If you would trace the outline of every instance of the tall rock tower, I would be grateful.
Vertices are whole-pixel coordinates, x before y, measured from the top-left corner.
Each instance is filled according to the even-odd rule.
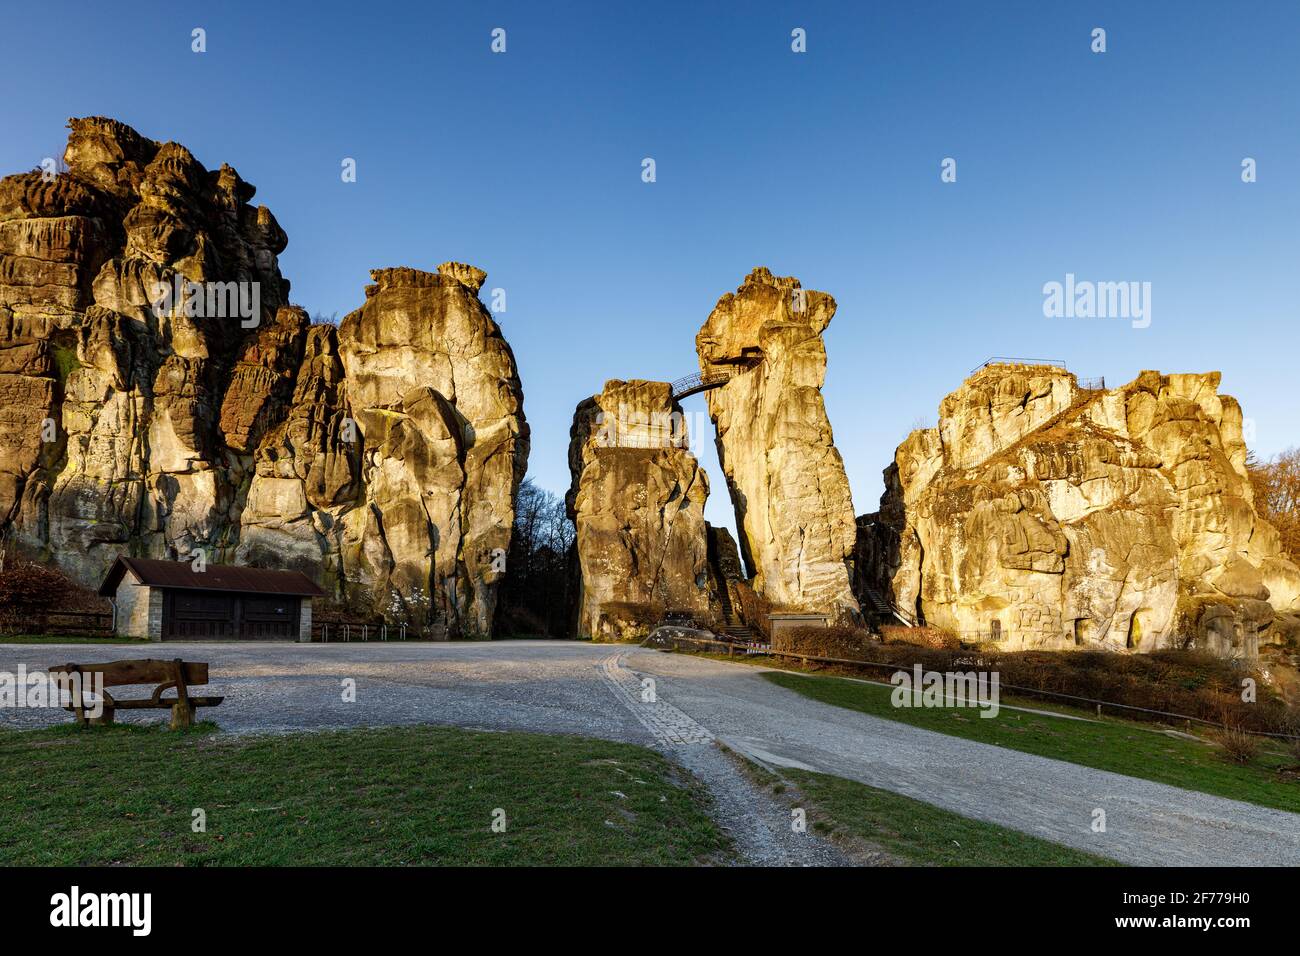
[[[64,164],[0,179],[0,546],[57,564],[82,583],[95,584],[118,554],[296,568],[307,573],[350,612],[464,636],[488,636],[530,443],[513,352],[478,295],[485,272],[450,261],[433,273],[404,268],[373,271],[365,302],[338,327],[312,324],[306,312],[288,304],[289,287],[277,264],[288,238],[267,207],[250,205],[255,190],[228,164],[210,171],[179,144],[154,142],[114,119],[72,119]]]
[[[703,376],[731,375],[725,385],[707,392],[708,409],[717,430],[718,453],[736,511],[741,551],[755,588],[774,608],[825,613],[840,621],[857,620],[860,609],[852,591],[850,570],[856,532],[849,485],[842,460],[836,448],[820,390],[825,378],[826,354],[821,336],[837,308],[829,294],[803,289],[794,277],[774,277],[767,268],[753,270],[736,292],[723,295],[695,339]]]
[[[504,572],[518,487],[525,474],[530,442],[514,355],[478,294],[487,273],[462,263],[443,263],[435,274],[403,267],[373,271],[365,305],[344,318],[337,336],[349,403],[365,449],[361,473],[364,506],[344,516],[342,560],[351,570],[348,586],[394,596],[404,617],[441,616],[453,633],[487,638],[495,615],[496,586]],[[427,594],[429,607],[412,606]]]
[[[54,562],[84,582],[95,582],[120,552],[156,557],[220,554],[242,481],[242,464],[229,458],[221,427],[229,426],[236,454],[255,440],[292,386],[280,374],[300,361],[306,316],[285,307],[290,284],[280,275],[277,258],[288,240],[268,208],[249,204],[256,191],[228,164],[210,171],[178,143],[159,143],[110,118],[71,119],[63,170],[50,159],[46,168],[0,179],[0,474],[0,533],[26,553]],[[260,339],[265,345],[265,376],[240,377],[232,372]],[[182,288],[203,290],[198,298],[174,296]]]
[[[572,484],[565,501],[576,526],[581,585],[578,633],[584,636],[618,639],[643,633],[669,612],[684,613],[703,622],[711,617],[706,526],[703,513],[709,490],[706,475],[691,452],[680,406],[673,400],[671,386],[666,382],[610,380],[601,393],[580,403],[575,412],[569,455]]]

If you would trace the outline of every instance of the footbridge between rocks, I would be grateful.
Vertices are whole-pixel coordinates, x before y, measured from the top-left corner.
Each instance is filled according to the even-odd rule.
[[[761,364],[762,356],[747,354],[732,367],[715,368],[706,373],[698,372],[673,381],[670,386],[673,400],[678,400],[702,392],[718,388],[726,384],[734,376],[750,370]]]
[[[731,373],[727,371],[720,372],[696,373],[676,380],[671,383],[672,399],[677,400],[702,392],[718,388],[726,384],[731,379]]]

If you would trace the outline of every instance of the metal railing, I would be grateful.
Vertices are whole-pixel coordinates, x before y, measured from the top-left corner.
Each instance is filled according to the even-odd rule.
[[[730,372],[713,372],[708,374],[698,373],[681,378],[671,383],[672,399],[677,400],[699,392],[723,386],[730,378]]]
[[[914,614],[910,613],[894,602],[889,602],[892,614],[907,627],[912,628],[920,626],[918,617]]]
[[[864,596],[873,612],[881,616],[891,616],[899,621],[902,625],[910,628],[919,626],[919,621],[917,615],[904,609],[893,600],[891,596],[884,596],[874,589],[866,588]]]
[[[321,622],[313,625],[313,631],[320,636],[312,639],[324,643],[330,643],[332,639],[339,642],[368,642],[373,635],[375,640],[386,641],[391,640],[407,640],[407,624],[391,625],[383,622],[371,623],[353,623]],[[330,638],[332,628],[334,637]]]
[[[1078,389],[1085,391],[1102,391],[1106,388],[1104,376],[1099,377],[1078,379]]]
[[[1064,360],[1056,359],[1026,358],[1014,357],[991,357],[968,373],[972,375],[991,365],[1021,365],[1058,367],[1063,369],[1067,368]]]
[[[879,625],[910,628],[917,628],[922,626],[917,617],[891,602],[886,602],[888,610],[884,612],[874,608],[876,614],[891,619],[886,623]]]
[[[956,631],[957,637],[964,643],[999,643],[1005,641],[1012,636],[1012,631],[1001,629],[969,629]]]

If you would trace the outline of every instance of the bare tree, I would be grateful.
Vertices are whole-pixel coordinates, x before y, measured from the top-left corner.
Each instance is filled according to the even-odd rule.
[[[576,596],[573,547],[575,538],[574,526],[567,516],[563,500],[526,479],[518,490],[513,531],[501,593],[497,628],[500,633],[519,635],[570,636],[573,604]]]
[[[1260,514],[1278,529],[1283,549],[1292,560],[1300,560],[1300,448],[1293,447],[1262,463],[1251,453],[1247,459],[1247,467],[1254,491],[1255,505]]]

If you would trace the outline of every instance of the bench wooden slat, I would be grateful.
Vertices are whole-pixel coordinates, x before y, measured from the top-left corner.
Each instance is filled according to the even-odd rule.
[[[80,665],[75,666],[82,673],[98,673],[103,675],[103,686],[108,687],[135,684],[155,684],[175,680],[175,662],[169,660],[139,659]],[[184,676],[186,685],[200,685],[208,683],[208,664],[204,662],[184,662]],[[70,669],[67,665],[48,668],[48,673],[66,673]]]

